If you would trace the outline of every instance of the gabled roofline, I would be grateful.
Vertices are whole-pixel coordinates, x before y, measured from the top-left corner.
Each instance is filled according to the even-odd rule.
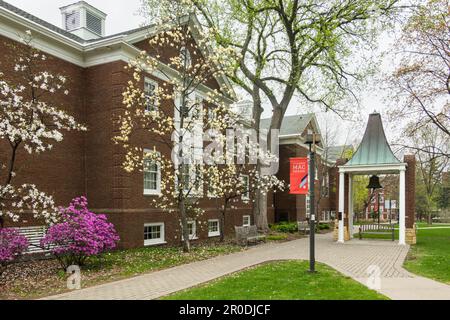
[[[93,40],[84,40],[66,31],[32,15],[4,1],[0,0],[0,18],[4,18],[14,23],[24,27],[23,31],[15,26],[16,32],[4,28],[0,28],[0,35],[3,35],[16,41],[20,40],[19,33],[28,30],[42,35],[56,43],[49,43],[49,41],[43,41],[36,46],[39,49],[74,64],[83,67],[92,66],[85,60],[84,53],[114,45],[118,45],[127,47],[135,43],[146,39],[157,31],[151,26],[138,28],[122,33]],[[222,75],[215,77],[220,86],[224,86],[227,90],[222,94],[235,103],[236,97],[232,84],[227,77]],[[195,30],[201,29],[201,25],[195,15],[193,20],[186,16],[186,22],[191,21]],[[33,19],[27,18],[20,14],[8,9],[10,7],[22,12]],[[61,44],[66,47],[61,49]],[[68,51],[76,51],[69,54]],[[49,47],[54,47],[51,51]],[[230,97],[228,91],[232,93]]]

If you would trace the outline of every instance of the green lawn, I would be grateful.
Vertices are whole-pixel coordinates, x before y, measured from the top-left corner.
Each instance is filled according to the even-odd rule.
[[[416,226],[420,229],[421,228],[431,228],[446,227],[450,227],[450,224],[442,223],[433,223],[432,225],[428,225],[428,223],[424,222],[416,222]]]
[[[88,260],[81,270],[83,288],[131,277],[141,274],[192,262],[202,260],[243,250],[241,246],[209,243],[205,244],[194,245],[190,253],[183,253],[181,248],[175,247],[149,247],[126,250],[118,250],[104,255],[100,258],[94,257]],[[0,285],[0,300],[7,299],[31,299],[65,292],[67,291],[66,282],[67,275],[60,268],[56,260],[39,260],[10,266],[5,274],[6,280],[1,278]]]
[[[445,283],[450,284],[450,228],[448,229],[428,229],[418,230],[417,239],[417,244],[411,247],[407,260],[404,265],[406,269],[414,273],[440,281]]]
[[[317,264],[318,272],[314,274],[308,273],[309,261],[281,261],[269,263],[231,275],[201,286],[176,293],[164,298],[171,300],[182,300],[186,299],[199,300],[281,300],[386,300],[386,297],[341,274],[335,270],[323,264]]]
[[[417,222],[416,225],[419,230],[422,228],[435,228],[450,227],[450,224],[436,223],[431,224],[433,225],[429,225],[425,222]],[[376,239],[383,240],[381,239],[391,240],[391,235],[389,234],[364,234],[363,232],[363,239]],[[398,224],[396,224],[395,227],[395,240],[398,240],[399,234],[398,228]],[[354,236],[356,239],[359,238],[359,234],[355,231]]]

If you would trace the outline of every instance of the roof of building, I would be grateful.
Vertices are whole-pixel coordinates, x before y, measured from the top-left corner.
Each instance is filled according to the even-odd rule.
[[[101,37],[94,39],[86,40],[76,35],[50,23],[35,16],[29,13],[2,0],[0,0],[0,6],[24,18],[34,22],[42,26],[60,34],[73,40],[81,44],[86,44],[92,42],[96,42],[100,40],[112,38],[123,35],[125,36],[147,29],[151,28],[151,26],[145,26],[106,36]]]
[[[388,142],[387,141],[383,126],[381,116],[378,112],[370,114],[365,133],[361,142],[357,150],[350,161],[345,164],[345,166],[350,166],[388,164],[399,164],[400,162],[393,153]]]
[[[314,117],[313,113],[308,114],[296,115],[290,116],[286,116],[283,118],[282,125],[280,131],[280,136],[287,135],[301,134]],[[265,119],[261,119],[260,125],[261,129],[269,129],[271,121],[271,118],[267,118]]]
[[[347,150],[352,150],[354,149],[352,145],[342,145],[338,146],[333,146],[327,147],[325,151],[327,154],[327,160],[334,163],[335,162],[339,159],[342,158]]]
[[[62,35],[78,42],[82,43],[86,42],[86,41],[79,37],[67,31],[41,19],[6,2],[2,0],[0,0],[0,7],[2,7],[20,16],[43,26]]]
[[[2,0],[0,0],[0,13],[7,12],[11,17],[14,21],[25,25],[24,21],[29,21],[33,25],[48,30],[49,32],[59,36],[57,39],[58,43],[62,43],[66,44],[71,48],[75,48],[81,52],[95,48],[110,46],[109,42],[114,40],[118,43],[127,45],[127,49],[140,50],[132,44],[147,38],[154,30],[154,25],[147,25],[115,34],[88,40],[82,38],[72,33],[54,25]],[[231,100],[235,100],[235,94],[230,80],[224,75],[215,75],[220,85],[226,87],[226,90],[223,90],[223,96]],[[80,63],[78,58],[73,56],[68,56],[56,50],[52,50],[52,54],[67,60],[71,62]],[[185,19],[190,22],[194,25],[194,28],[202,28],[195,15],[193,20]],[[84,56],[81,65],[87,64]],[[46,45],[38,49],[45,51]],[[126,58],[126,54],[120,57]],[[81,1],[74,4],[83,2]],[[39,32],[43,32],[41,29]]]

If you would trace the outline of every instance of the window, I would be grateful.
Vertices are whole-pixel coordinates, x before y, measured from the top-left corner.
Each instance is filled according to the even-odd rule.
[[[192,60],[190,52],[186,47],[182,47],[180,50],[180,57],[182,62],[183,68],[188,69],[192,66]]]
[[[144,195],[156,195],[161,193],[161,178],[160,165],[155,161],[144,156],[143,166],[144,165],[143,171],[144,185]],[[145,151],[146,155],[153,151]]]
[[[164,233],[164,223],[147,223],[149,224],[144,224],[144,245],[146,246],[150,245],[163,244],[167,242],[165,242]]]
[[[181,176],[183,189],[186,193],[190,191],[190,195],[194,196],[203,195],[203,179],[202,168],[198,165],[193,166],[188,164],[183,164],[181,168],[180,176]]]
[[[251,224],[251,219],[250,215],[244,215],[243,218],[243,224],[241,225],[246,226],[250,226]]]
[[[158,87],[158,83],[148,78],[145,78],[144,85],[144,93],[146,102],[145,106],[145,110],[149,112],[158,110],[157,109],[157,104],[155,100],[156,98],[156,91]]]
[[[208,236],[211,237],[220,236],[219,224],[219,220],[217,219],[210,219],[212,220],[208,220]]]
[[[242,200],[248,200],[250,199],[250,195],[249,186],[250,188],[249,181],[249,176],[247,175],[243,175],[241,176],[242,182],[242,192],[243,190],[242,197],[241,195]]]
[[[215,107],[210,106],[208,109],[208,120],[211,121],[215,120],[217,117],[217,111]]]
[[[192,240],[197,239],[196,232],[196,221],[189,221],[188,224],[189,240]]]

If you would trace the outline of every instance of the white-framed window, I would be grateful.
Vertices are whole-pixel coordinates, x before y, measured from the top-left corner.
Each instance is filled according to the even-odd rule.
[[[181,169],[180,176],[183,182],[183,188],[186,193],[190,191],[189,196],[203,196],[203,174],[202,169],[199,165],[182,164]]]
[[[157,195],[161,193],[161,175],[160,164],[155,161],[144,156],[143,167],[143,175],[144,195]],[[145,150],[144,151],[145,154],[149,154],[155,151]]]
[[[208,185],[207,192],[207,197],[210,198],[218,198],[218,196],[215,191],[214,192],[213,186],[210,182]]]
[[[217,219],[212,219],[208,220],[208,235],[209,237],[213,237],[220,236],[219,220]]]
[[[180,50],[180,57],[184,68],[189,69],[192,65],[192,57],[190,51],[184,45]]]
[[[249,176],[247,175],[241,175],[241,177],[240,177],[242,181],[243,191],[244,191],[242,195],[241,194],[241,199],[244,200],[249,200],[250,198],[250,192],[249,187],[250,189],[250,183]]]
[[[243,221],[242,226],[250,226],[251,224],[251,216],[249,215],[244,215],[243,217]]]
[[[155,81],[151,79],[146,77],[144,81],[144,93],[146,102],[145,109],[147,112],[156,111],[158,108],[157,102],[155,101],[156,97],[156,92],[158,87],[158,83]]]
[[[193,240],[198,239],[196,232],[196,222],[195,220],[191,220],[190,222],[189,220],[187,224],[189,236],[189,240]]]
[[[210,106],[208,108],[208,121],[212,121],[216,119],[217,117],[217,108]]]
[[[144,245],[147,246],[161,244],[167,243],[165,241],[165,228],[164,223],[148,223],[144,224]]]

